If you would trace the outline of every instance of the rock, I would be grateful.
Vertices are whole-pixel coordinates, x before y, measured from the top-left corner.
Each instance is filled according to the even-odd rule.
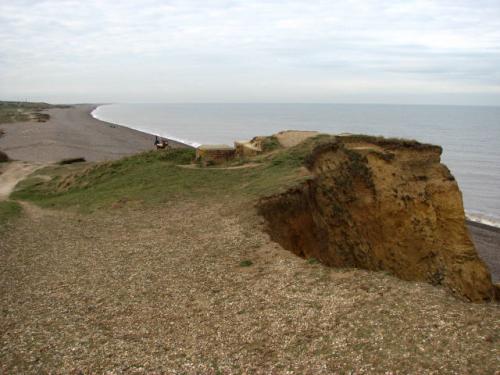
[[[405,280],[425,281],[435,285],[442,285],[471,301],[488,301],[494,299],[494,290],[488,270],[478,256],[467,231],[461,193],[457,184],[447,167],[440,162],[441,147],[414,142],[363,136],[346,135],[335,137],[315,148],[306,160],[306,165],[313,175],[312,179],[282,194],[261,199],[258,210],[267,220],[267,228],[271,238],[298,255],[308,258],[315,258],[328,265],[340,267],[357,267],[372,270],[385,270]]]

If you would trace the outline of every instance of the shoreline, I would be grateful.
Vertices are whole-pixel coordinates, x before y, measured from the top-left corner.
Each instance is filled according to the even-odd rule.
[[[166,140],[170,143],[174,143],[176,149],[178,147],[195,148],[195,146],[177,139],[162,136],[128,126],[123,124],[115,123],[109,121],[103,120],[94,115],[94,111],[100,107],[105,105],[112,104],[110,103],[106,103],[104,104],[89,104],[92,106],[88,112],[89,116],[94,120],[107,125],[107,126],[124,128],[145,134],[154,137],[158,136]],[[75,104],[78,105],[80,104]]]
[[[150,132],[135,128],[128,125],[119,123],[117,122],[115,123],[104,120],[98,117],[95,113],[98,108],[103,106],[113,104],[111,103],[107,103],[105,104],[96,104],[94,108],[90,112],[90,116],[94,119],[101,122],[118,126],[124,127],[130,129],[160,137],[169,141],[169,142],[173,142],[184,145],[191,148],[196,148],[202,144],[198,142],[191,142],[177,138],[168,135],[164,136],[164,135],[150,133]]]
[[[466,218],[466,225],[474,227],[489,230],[500,234],[500,227],[495,226],[493,225],[487,224],[480,222],[474,221],[468,218]]]

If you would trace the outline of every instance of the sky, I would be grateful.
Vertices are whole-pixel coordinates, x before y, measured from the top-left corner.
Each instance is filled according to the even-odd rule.
[[[500,0],[390,0],[302,1],[280,0],[164,0],[6,1],[0,1],[0,100],[37,100],[58,103],[94,102],[300,102],[500,105]]]

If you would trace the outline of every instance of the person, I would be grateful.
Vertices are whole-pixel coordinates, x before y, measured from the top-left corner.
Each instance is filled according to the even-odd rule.
[[[169,146],[168,141],[162,138],[158,138],[158,136],[156,136],[155,141],[155,143],[154,143],[157,149],[160,149],[169,148]]]

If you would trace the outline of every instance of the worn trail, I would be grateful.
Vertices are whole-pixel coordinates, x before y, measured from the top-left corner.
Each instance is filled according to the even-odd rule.
[[[16,161],[8,163],[0,164],[0,201],[8,199],[9,196],[14,189],[17,184],[29,175],[44,165]]]

